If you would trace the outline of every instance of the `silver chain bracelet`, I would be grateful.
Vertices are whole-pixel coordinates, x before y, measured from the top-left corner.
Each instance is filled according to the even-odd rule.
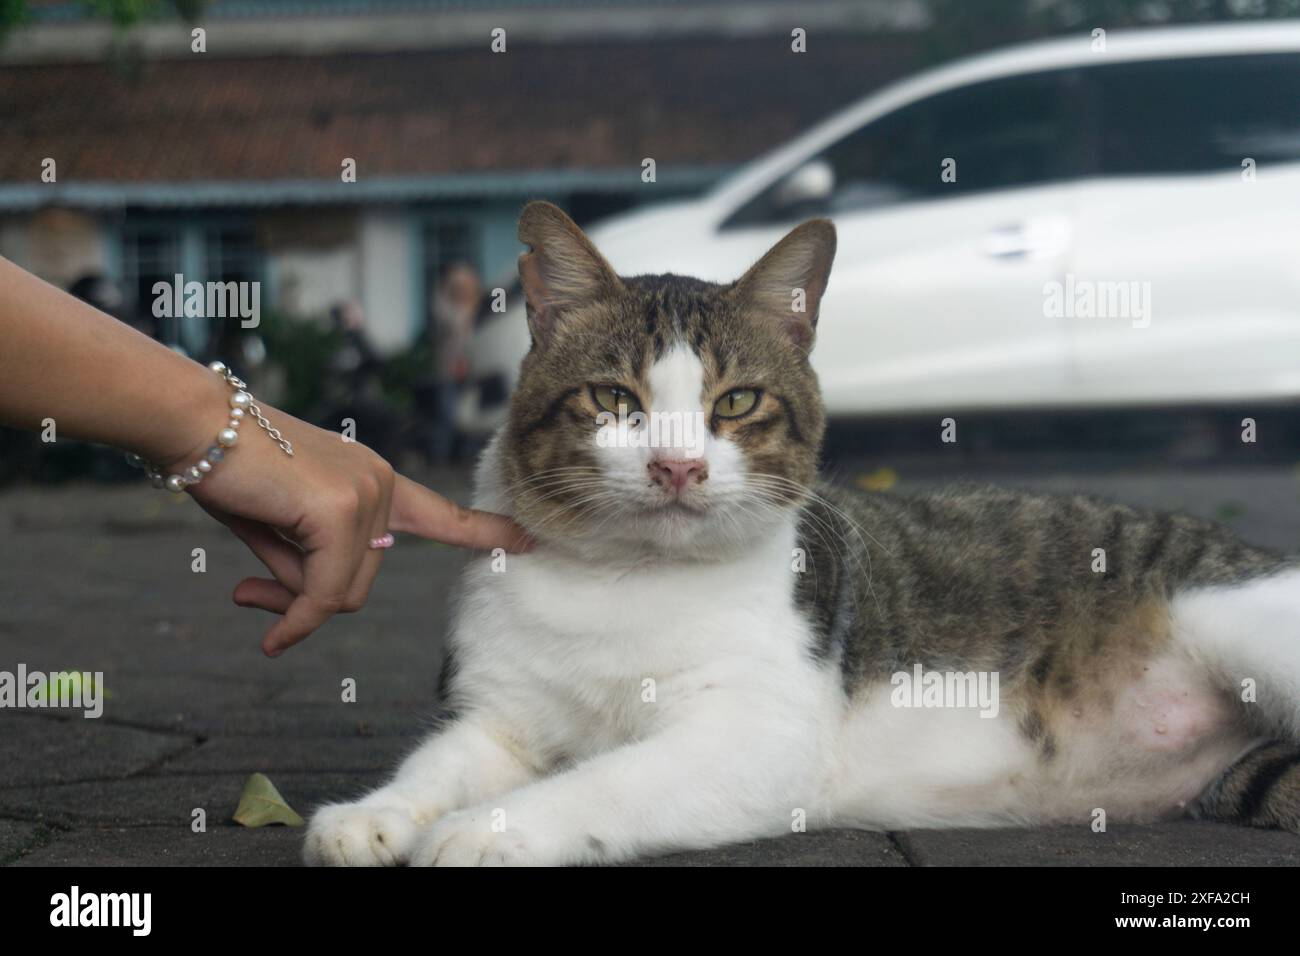
[[[176,493],[183,492],[187,487],[198,483],[223,459],[225,454],[238,440],[240,427],[247,415],[251,415],[268,436],[277,443],[287,456],[293,457],[292,444],[267,420],[245,384],[222,362],[214,361],[208,367],[225,381],[233,390],[229,398],[230,418],[226,426],[218,432],[215,442],[201,459],[184,471],[164,477],[159,467],[135,454],[127,454],[128,463],[143,470],[153,487],[164,488]]]

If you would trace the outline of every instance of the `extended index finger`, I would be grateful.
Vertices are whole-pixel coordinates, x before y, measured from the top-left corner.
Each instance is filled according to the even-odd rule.
[[[460,506],[429,489],[399,474],[394,488],[389,522],[391,530],[408,533],[458,546],[481,550],[491,550],[499,547],[514,553],[526,551],[534,544],[524,529],[504,516]]]

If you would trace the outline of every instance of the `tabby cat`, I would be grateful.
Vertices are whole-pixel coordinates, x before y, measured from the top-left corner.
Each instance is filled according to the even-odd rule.
[[[1149,821],[1185,815],[1300,830],[1300,565],[1244,543],[1213,523],[1090,499],[968,488],[931,496],[851,495],[816,484],[825,417],[809,354],[837,240],[830,221],[812,220],[793,230],[736,282],[725,286],[667,274],[619,278],[576,225],[553,204],[530,203],[519,220],[520,270],[532,340],[509,416],[479,464],[477,507],[512,514],[538,541],[528,555],[474,559],[466,575],[444,675],[446,719],[386,785],[358,801],[321,808],[308,829],[309,863],[451,865],[603,863],[788,833],[800,824],[878,829],[1092,822],[1099,808],[1113,821]],[[687,446],[685,429],[651,429],[670,416],[703,424]]]

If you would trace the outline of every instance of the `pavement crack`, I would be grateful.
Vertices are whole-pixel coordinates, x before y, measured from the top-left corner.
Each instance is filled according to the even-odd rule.
[[[34,825],[35,829],[30,839],[15,847],[10,853],[0,856],[0,867],[8,866],[18,862],[23,858],[51,844],[58,838],[69,832],[71,828],[43,821],[31,820],[0,814],[0,819]]]
[[[167,764],[179,758],[193,754],[206,743],[207,738],[203,736],[192,736],[187,747],[181,748],[163,755],[146,765],[126,775],[126,779],[142,777],[157,776]]]
[[[886,835],[890,843],[899,853],[910,867],[918,867],[923,865],[918,858],[913,848],[906,832],[896,831],[889,831]]]

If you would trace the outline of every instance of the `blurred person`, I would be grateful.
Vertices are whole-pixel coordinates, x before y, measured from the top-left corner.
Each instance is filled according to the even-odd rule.
[[[521,549],[528,545],[523,531],[504,517],[462,508],[398,474],[374,451],[259,403],[262,415],[291,443],[292,455],[249,420],[241,442],[231,426],[247,407],[226,379],[0,258],[0,422],[35,431],[53,419],[59,435],[112,445],[151,462],[173,491],[189,493],[206,511],[238,536],[269,569],[272,578],[245,578],[234,590],[235,603],[281,615],[263,636],[262,649],[272,657],[305,638],[337,612],[357,610],[364,604],[394,530],[468,547]]]
[[[327,364],[329,375],[325,383],[327,407],[322,427],[339,430],[347,418],[355,422],[355,435],[387,459],[395,457],[401,427],[400,416],[386,401],[383,386],[384,361],[369,339],[365,308],[356,300],[345,300],[331,308],[331,324],[338,343]]]
[[[462,260],[444,263],[439,273],[439,283],[432,297],[430,320],[434,369],[435,397],[429,454],[432,464],[453,461],[457,439],[456,416],[461,393],[469,374],[469,348],[483,293],[482,283],[477,268]]]
[[[379,399],[383,362],[370,341],[366,327],[367,323],[364,307],[355,300],[346,300],[335,305],[330,312],[331,325],[338,338],[339,344],[329,362],[333,385],[343,397],[345,404],[364,398]]]

